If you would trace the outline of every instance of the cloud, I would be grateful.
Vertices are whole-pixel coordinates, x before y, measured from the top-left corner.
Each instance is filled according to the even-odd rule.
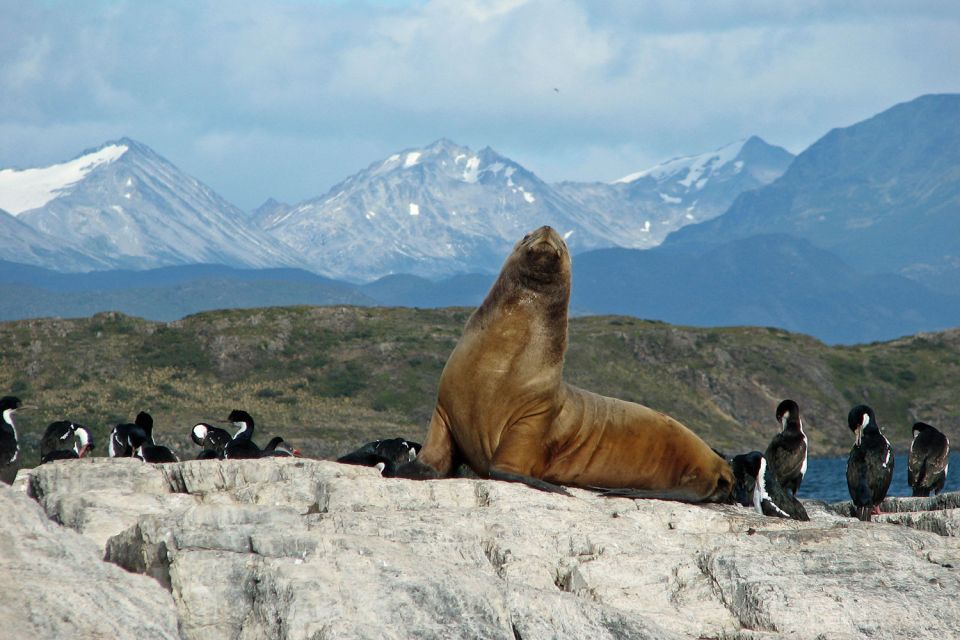
[[[491,145],[549,179],[612,179],[672,156],[699,152],[754,133],[798,151],[834,126],[846,125],[925,92],[960,91],[960,7],[951,2],[754,2],[513,0],[352,3],[315,2],[29,3],[0,0],[0,87],[0,154],[0,167],[57,161],[98,143],[105,131],[139,138],[246,208],[271,194],[291,201],[309,197],[380,157],[445,136],[472,146]],[[84,130],[91,136],[77,147]]]

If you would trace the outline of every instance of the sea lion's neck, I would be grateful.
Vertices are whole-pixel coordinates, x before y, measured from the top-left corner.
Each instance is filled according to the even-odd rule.
[[[523,286],[514,279],[501,274],[482,303],[467,322],[466,331],[485,333],[492,328],[510,324],[513,316],[524,316],[524,325],[531,321],[536,328],[535,332],[546,338],[544,342],[546,364],[561,364],[564,356],[567,342],[568,320],[569,286],[561,282],[551,288],[531,289]],[[531,344],[516,344],[518,350],[530,349]]]

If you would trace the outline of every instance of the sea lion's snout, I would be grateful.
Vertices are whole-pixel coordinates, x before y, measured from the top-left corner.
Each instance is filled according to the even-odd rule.
[[[553,244],[558,244],[563,243],[563,241],[559,234],[551,227],[545,225],[527,234],[525,240],[530,246],[546,242]]]
[[[566,250],[565,243],[561,236],[550,226],[542,226],[525,237],[523,242],[526,245],[528,254],[546,252],[551,253],[557,257],[561,257]]]
[[[516,246],[512,257],[512,261],[522,282],[535,288],[565,280],[569,283],[570,259],[564,239],[550,226],[543,226],[524,236]]]

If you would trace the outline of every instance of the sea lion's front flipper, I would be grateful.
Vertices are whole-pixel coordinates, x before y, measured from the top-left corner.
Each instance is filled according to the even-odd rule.
[[[530,474],[532,470],[543,467],[543,461],[538,459],[533,452],[542,450],[543,429],[537,418],[530,418],[516,422],[510,426],[503,434],[491,461],[488,474],[491,479],[524,484],[542,491],[572,496],[564,487],[545,481]]]
[[[520,483],[545,492],[555,493],[571,497],[573,496],[567,489],[562,486],[558,485],[526,475],[491,468],[489,472],[490,479],[503,481]]]

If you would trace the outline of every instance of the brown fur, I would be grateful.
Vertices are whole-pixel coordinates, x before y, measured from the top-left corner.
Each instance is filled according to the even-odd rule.
[[[441,375],[437,403],[423,450],[410,469],[399,468],[398,476],[421,477],[428,466],[432,477],[446,477],[463,461],[482,477],[507,474],[523,482],[524,477],[569,486],[623,488],[663,491],[668,496],[701,501],[727,501],[735,481],[729,465],[689,429],[668,416],[638,404],[601,396],[562,382],[571,276],[570,256],[562,239],[550,227],[542,227],[518,242],[484,302],[471,316]]]

